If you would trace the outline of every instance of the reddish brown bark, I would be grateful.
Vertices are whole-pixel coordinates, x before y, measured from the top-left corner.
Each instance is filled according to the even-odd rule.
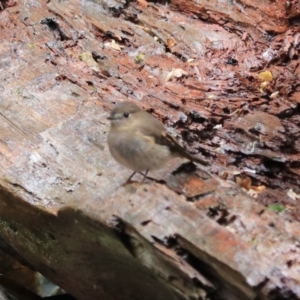
[[[299,136],[300,65],[299,61],[300,33],[298,27],[300,12],[297,1],[255,1],[231,2],[171,1],[167,4],[117,1],[30,1],[21,2],[1,1],[0,22],[0,92],[0,155],[0,234],[27,262],[78,299],[288,299],[299,299],[299,197],[300,151]],[[131,99],[164,122],[169,129],[192,153],[206,158],[212,165],[205,170],[179,159],[169,162],[165,168],[149,175],[154,179],[143,183],[135,182],[123,185],[130,172],[113,161],[107,149],[106,138],[109,127],[106,117],[115,103]],[[184,75],[178,78],[170,75],[176,69],[182,69]]]

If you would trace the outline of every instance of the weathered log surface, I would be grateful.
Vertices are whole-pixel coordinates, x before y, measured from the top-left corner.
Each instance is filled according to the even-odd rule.
[[[172,1],[164,5],[143,2],[105,1],[30,1],[1,1],[0,22],[0,142],[0,235],[28,263],[78,299],[300,299],[300,237],[299,179],[299,130],[300,74],[299,55],[300,33],[298,29],[300,9],[297,1],[241,1],[237,3],[226,1]],[[212,166],[207,169],[213,176],[193,165],[179,159],[171,161],[165,168],[150,174],[155,180],[144,183],[135,182],[123,185],[130,172],[114,162],[107,150],[106,138],[109,127],[106,117],[115,103],[127,99],[135,101],[160,119],[176,133],[191,152],[205,156]],[[252,180],[245,187],[253,196],[246,193],[232,181],[236,176]],[[166,80],[173,68],[186,71],[183,77]],[[267,208],[272,203],[282,204],[286,209],[279,214]],[[260,71],[271,71],[272,79],[264,86]]]

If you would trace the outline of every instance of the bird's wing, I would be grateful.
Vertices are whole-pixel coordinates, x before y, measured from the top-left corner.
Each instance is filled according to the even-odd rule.
[[[162,133],[163,138],[163,142],[167,143],[168,145],[171,149],[171,151],[179,156],[184,157],[192,161],[199,163],[203,165],[208,165],[210,164],[206,161],[202,159],[187,152],[184,147],[182,147],[176,139],[165,131],[166,132]]]
[[[175,138],[168,134],[164,126],[160,121],[156,119],[151,115],[145,112],[145,114],[143,117],[143,122],[140,124],[139,131],[141,134],[149,137],[158,144],[164,146],[168,146],[173,154],[179,156],[184,157],[188,159],[199,163],[203,165],[210,165],[207,161],[202,160],[202,159],[188,153],[178,142]]]
[[[137,130],[140,132],[144,135],[149,136],[156,139],[158,137],[165,131],[164,125],[158,120],[148,113],[146,112],[144,112],[143,116],[140,112],[140,120],[138,120],[139,129]]]

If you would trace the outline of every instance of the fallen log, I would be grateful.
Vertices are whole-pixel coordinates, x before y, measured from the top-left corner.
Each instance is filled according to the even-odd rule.
[[[78,299],[299,299],[299,210],[296,200],[299,195],[299,132],[297,126],[299,119],[299,30],[296,26],[300,13],[296,1],[272,3],[272,7],[264,0],[255,7],[246,1],[234,6],[226,2],[172,1],[168,4],[115,1],[25,1],[21,3],[2,1],[0,55],[1,80],[0,131],[0,235],[21,259]],[[110,156],[106,142],[109,125],[106,119],[114,104],[126,100],[134,101],[161,120],[189,151],[208,160],[212,166],[205,169],[181,159],[172,160],[162,169],[148,174],[151,178],[142,184],[138,175],[132,183],[124,184],[131,171],[119,166]]]

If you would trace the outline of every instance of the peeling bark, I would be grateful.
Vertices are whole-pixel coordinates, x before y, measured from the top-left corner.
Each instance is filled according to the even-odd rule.
[[[299,228],[300,210],[298,204],[300,179],[299,108],[300,96],[299,73],[300,32],[298,27],[300,12],[297,1],[179,1],[173,0],[163,4],[141,1],[31,1],[1,1],[0,12],[0,142],[0,234],[5,243],[23,260],[78,299],[299,299]],[[130,172],[114,162],[107,149],[106,139],[109,126],[106,117],[115,103],[126,100],[134,101],[161,120],[169,130],[191,153],[204,157],[211,163],[211,167],[204,169],[180,159],[171,160],[164,169],[152,172],[147,183],[133,182],[123,185]],[[175,69],[182,70],[182,76],[169,76]],[[283,212],[274,211],[274,204],[283,206]]]

